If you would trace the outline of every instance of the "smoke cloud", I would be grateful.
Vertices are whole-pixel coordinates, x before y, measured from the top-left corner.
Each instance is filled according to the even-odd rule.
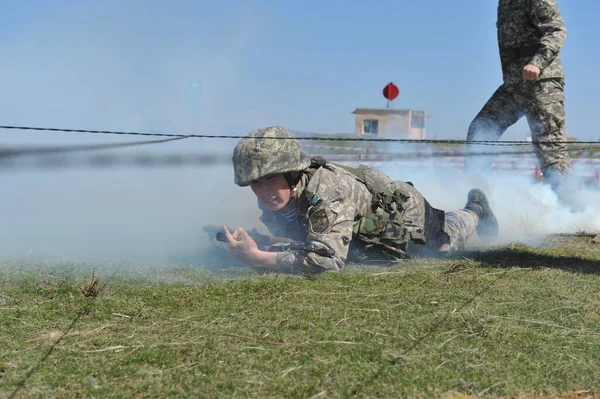
[[[0,66],[0,82],[4,94],[0,108],[2,124],[129,131],[211,134],[243,134],[262,124],[262,120],[247,111],[248,96],[241,95],[239,89],[246,79],[245,58],[268,32],[263,28],[270,15],[258,5],[241,5],[227,10],[229,25],[217,23],[224,10],[218,7],[207,7],[191,2],[169,3],[154,1],[138,3],[103,1],[47,6],[42,15],[3,32],[0,49],[5,56]],[[195,253],[210,244],[201,227],[206,224],[226,224],[233,228],[255,224],[258,211],[252,211],[253,193],[234,186],[232,165],[208,165],[203,167],[151,168],[0,169],[1,220],[0,239],[0,257],[16,256],[105,258],[121,257],[163,260],[175,254]],[[26,145],[60,145],[127,142],[149,139],[142,137],[0,130],[0,145],[10,147]],[[170,143],[107,151],[111,154],[231,154],[236,141],[231,139],[215,140],[187,139]]]
[[[594,232],[600,230],[600,189],[593,184],[585,184],[585,177],[575,177],[573,184],[573,189],[566,199],[570,204],[575,204],[575,208],[565,205],[547,183],[536,182],[533,168],[527,169],[517,163],[510,165],[518,168],[512,171],[493,171],[489,173],[459,173],[458,167],[442,166],[435,167],[435,159],[431,159],[429,167],[423,166],[409,170],[391,167],[380,168],[395,179],[412,181],[434,207],[448,211],[463,208],[467,201],[467,192],[473,188],[481,188],[486,194],[500,225],[500,235],[494,244],[498,245],[515,242],[522,242],[537,246],[548,234],[571,234],[581,232]],[[470,242],[474,244],[480,243],[476,236]]]

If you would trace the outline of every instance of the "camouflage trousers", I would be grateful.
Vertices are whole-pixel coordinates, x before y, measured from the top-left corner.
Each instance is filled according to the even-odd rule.
[[[449,251],[464,249],[467,239],[475,233],[480,218],[473,212],[469,210],[462,209],[456,211],[446,212],[445,225],[444,230],[450,237]]]
[[[570,158],[566,149],[564,93],[564,79],[548,79],[537,81],[531,81],[524,84],[504,84],[500,86],[484,106],[469,126],[467,141],[498,140],[508,128],[517,122],[521,117],[525,116],[529,125],[535,151],[543,173],[547,175],[554,173],[565,174],[570,171]],[[492,159],[474,155],[466,157],[465,164],[465,170],[474,170],[489,169]],[[475,144],[471,144],[467,146],[469,152],[481,152],[485,147]]]
[[[429,256],[439,255],[441,247],[446,246],[446,250],[441,252],[463,249],[468,238],[474,234],[480,218],[472,211],[463,209],[445,212],[433,208],[418,190],[411,185],[403,182],[393,182],[396,187],[401,187],[409,196],[406,202],[401,205],[404,210],[404,223],[409,232],[422,233],[426,238],[426,244],[422,245],[410,243],[407,249],[407,254],[414,256],[418,255]]]
[[[427,243],[410,242],[407,247],[406,254],[411,257],[436,257],[448,252],[463,249],[467,240],[475,233],[480,218],[472,211],[463,209],[446,212],[433,208],[420,192],[409,183],[398,181],[390,182],[394,188],[401,188],[407,195],[407,200],[401,204],[404,211],[404,223],[408,231],[412,234],[425,236]],[[364,263],[369,261],[378,262],[385,262],[396,259],[394,255],[379,251],[366,251],[364,244],[357,240],[353,240],[348,260]],[[445,245],[446,249],[442,250]],[[381,173],[377,171],[373,173]]]

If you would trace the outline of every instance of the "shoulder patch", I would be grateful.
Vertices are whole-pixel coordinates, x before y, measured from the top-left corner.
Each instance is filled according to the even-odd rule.
[[[340,213],[338,208],[339,204],[333,203],[325,204],[322,200],[318,199],[315,206],[311,206],[308,210],[306,217],[308,232],[316,234],[324,234],[331,230],[335,226],[338,221],[339,215]]]
[[[317,205],[315,204],[319,201],[319,197],[318,195],[314,195],[314,196],[310,203],[310,207],[311,206]]]
[[[313,233],[319,234],[323,234],[329,229],[333,222],[330,217],[331,215],[323,206],[318,208],[313,208],[309,213],[308,217],[309,231]]]

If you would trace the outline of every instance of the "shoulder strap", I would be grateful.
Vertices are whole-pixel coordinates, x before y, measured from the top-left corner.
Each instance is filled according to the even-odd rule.
[[[320,157],[315,157],[312,159],[311,168],[316,167],[316,168],[325,167],[332,165],[348,172],[355,176],[355,178],[366,186],[373,196],[374,202],[379,202],[383,205],[384,204],[389,205],[393,200],[393,193],[379,182],[367,174],[362,170],[358,168],[353,168],[345,165],[329,162]]]

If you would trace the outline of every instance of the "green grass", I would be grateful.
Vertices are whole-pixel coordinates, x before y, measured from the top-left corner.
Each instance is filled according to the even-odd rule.
[[[0,397],[76,397],[458,397],[462,395],[494,397],[530,397],[584,391],[600,392],[600,244],[590,244],[590,237],[583,234],[575,237],[557,236],[547,240],[547,248],[533,248],[519,244],[437,260],[419,259],[385,268],[351,266],[342,273],[327,273],[312,279],[297,276],[259,275],[245,268],[213,273],[194,266],[169,265],[146,267],[135,265],[62,262],[6,261],[0,265]],[[100,278],[101,294],[96,298],[85,297],[79,288],[89,282],[93,268]],[[584,392],[570,397],[594,397]]]

